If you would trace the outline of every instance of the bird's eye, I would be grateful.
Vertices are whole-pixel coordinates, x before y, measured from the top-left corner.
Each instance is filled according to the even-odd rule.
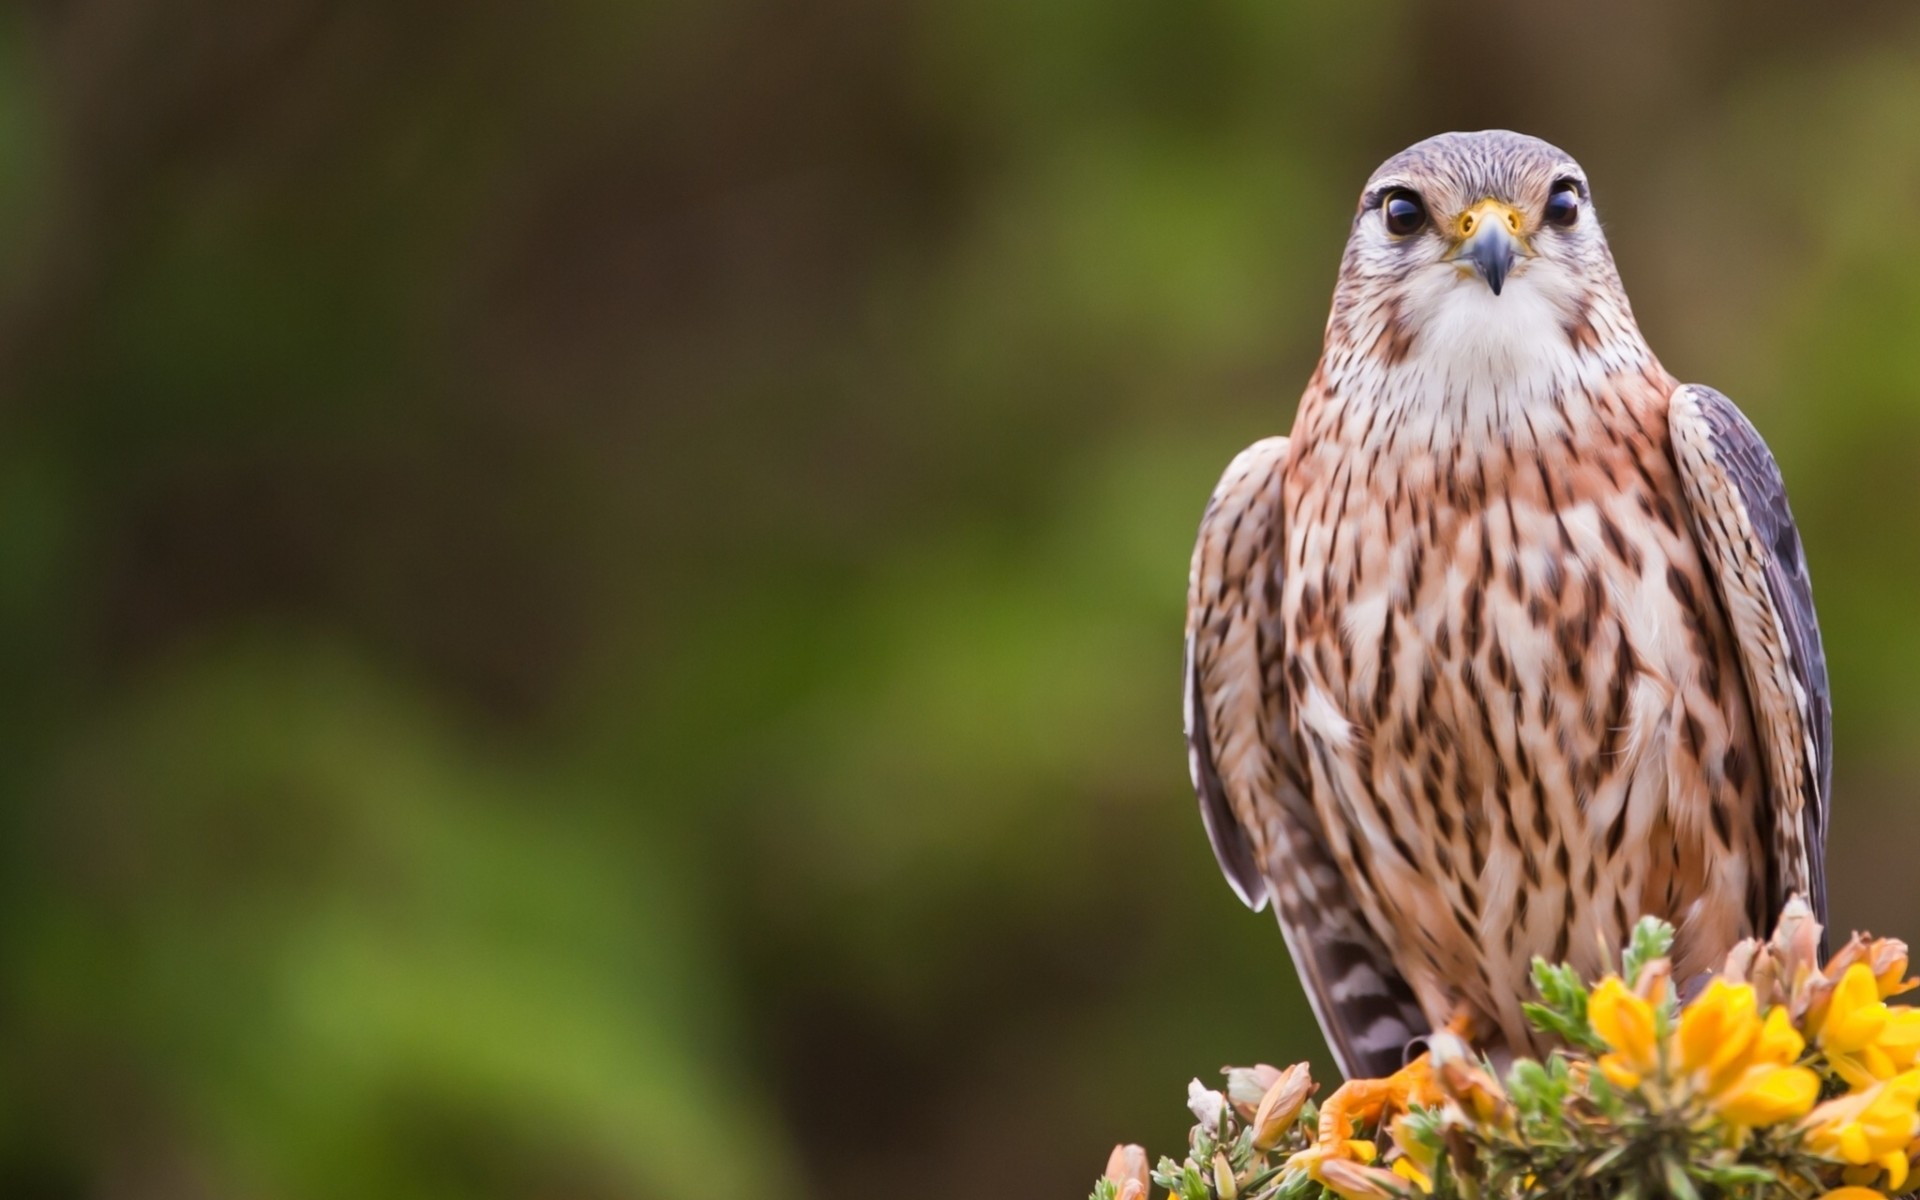
[[[1563,179],[1555,183],[1544,208],[1543,219],[1547,224],[1562,228],[1572,227],[1578,220],[1581,204],[1581,198],[1578,186],[1573,180]]]
[[[1407,236],[1420,230],[1426,222],[1427,216],[1424,206],[1416,194],[1405,189],[1397,189],[1386,197],[1382,206],[1387,231],[1396,236]]]

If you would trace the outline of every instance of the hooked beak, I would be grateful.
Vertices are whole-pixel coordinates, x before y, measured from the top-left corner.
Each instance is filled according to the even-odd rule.
[[[1520,233],[1524,223],[1518,211],[1502,202],[1490,198],[1481,201],[1461,215],[1457,225],[1459,241],[1452,258],[1478,272],[1498,297],[1517,258],[1528,255],[1530,251]]]

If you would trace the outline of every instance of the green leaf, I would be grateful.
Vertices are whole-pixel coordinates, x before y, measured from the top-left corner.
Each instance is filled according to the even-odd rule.
[[[1640,973],[1648,963],[1668,956],[1674,939],[1674,930],[1671,925],[1657,918],[1649,916],[1642,918],[1635,926],[1623,956],[1622,978],[1630,984],[1636,981]]]
[[[1240,1187],[1242,1196],[1250,1196],[1255,1194],[1262,1188],[1279,1177],[1285,1169],[1284,1165],[1275,1165],[1250,1176]]]
[[[1734,1163],[1712,1168],[1702,1173],[1704,1178],[1717,1188],[1724,1189],[1746,1186],[1762,1187],[1778,1185],[1781,1181],[1774,1172],[1760,1165]]]
[[[1700,1200],[1699,1193],[1683,1163],[1673,1157],[1662,1157],[1662,1164],[1664,1179],[1668,1193],[1676,1200]]]
[[[1588,990],[1572,967],[1551,964],[1536,956],[1532,964],[1532,981],[1541,998],[1540,1003],[1523,1003],[1523,1011],[1534,1027],[1557,1037],[1575,1047],[1596,1051],[1605,1048],[1593,1031],[1587,1016]]]
[[[1518,1059],[1514,1064],[1510,1074],[1510,1088],[1517,1103],[1524,1097],[1529,1101],[1547,1098],[1553,1090],[1553,1081],[1543,1066],[1537,1061],[1530,1059]]]
[[[1190,1160],[1183,1167],[1178,1193],[1186,1200],[1212,1200],[1212,1192],[1210,1180],[1197,1164]],[[1691,1196],[1682,1200],[1697,1200]]]
[[[1177,1193],[1182,1177],[1182,1165],[1163,1155],[1151,1173],[1152,1180],[1157,1186]]]
[[[1304,1171],[1284,1172],[1279,1187],[1273,1192],[1274,1200],[1302,1200],[1320,1190],[1308,1174]]]
[[[1592,1178],[1609,1169],[1623,1157],[1631,1147],[1628,1143],[1621,1143],[1602,1153],[1583,1168],[1580,1173],[1583,1178]]]
[[[1587,1092],[1602,1115],[1610,1119],[1617,1119],[1623,1110],[1622,1096],[1605,1076],[1596,1070],[1589,1076]]]

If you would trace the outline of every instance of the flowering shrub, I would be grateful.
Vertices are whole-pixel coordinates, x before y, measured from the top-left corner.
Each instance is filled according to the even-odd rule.
[[[1804,905],[1794,902],[1769,941],[1750,940],[1734,948],[1721,972],[1682,1003],[1667,960],[1672,928],[1649,918],[1637,927],[1617,971],[1590,988],[1569,969],[1535,961],[1536,1001],[1525,1006],[1533,1025],[1562,1045],[1543,1060],[1519,1059],[1502,1077],[1453,1030],[1435,1033],[1428,1052],[1388,1079],[1348,1081],[1317,1107],[1307,1065],[1228,1069],[1223,1090],[1192,1082],[1187,1103],[1197,1119],[1184,1161],[1162,1158],[1154,1168],[1140,1146],[1117,1146],[1092,1200],[1322,1200],[1326,1197],[1489,1200],[1527,1196],[1703,1199],[1780,1197],[1872,1200],[1920,1183],[1920,1009],[1887,1002],[1914,987],[1903,942],[1857,935],[1823,964],[1818,958],[1820,928]]]

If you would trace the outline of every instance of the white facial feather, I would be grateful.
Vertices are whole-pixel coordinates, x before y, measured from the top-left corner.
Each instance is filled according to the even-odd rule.
[[[1337,396],[1367,405],[1368,449],[1393,458],[1450,445],[1514,445],[1560,437],[1596,418],[1590,402],[1611,375],[1638,371],[1654,361],[1637,328],[1577,165],[1543,143],[1509,137],[1497,141],[1504,153],[1461,155],[1423,144],[1387,163],[1369,184],[1349,240],[1321,367]],[[1489,199],[1509,211],[1521,253],[1499,293],[1459,255],[1470,210]],[[1418,196],[1424,223],[1409,232],[1388,228],[1386,197]],[[1547,201],[1576,188],[1579,201],[1572,220],[1547,224]]]

